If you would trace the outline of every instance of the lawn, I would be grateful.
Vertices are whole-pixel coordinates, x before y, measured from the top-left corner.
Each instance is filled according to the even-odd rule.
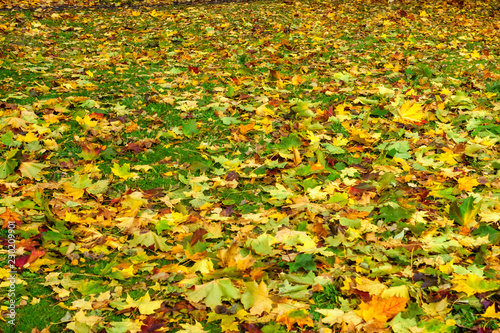
[[[36,9],[40,5],[60,6],[65,1],[32,0],[0,3],[0,89],[0,287],[0,332],[75,332],[79,333],[174,332],[186,333],[219,332],[273,333],[278,332],[499,332],[500,326],[500,13],[495,1],[366,1],[259,1],[217,4],[155,5],[155,1],[72,1],[68,7]]]

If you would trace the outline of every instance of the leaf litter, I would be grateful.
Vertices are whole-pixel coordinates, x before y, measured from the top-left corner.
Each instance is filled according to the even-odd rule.
[[[28,276],[37,276],[36,284],[52,289],[51,299],[69,313],[63,318],[52,318],[48,331],[72,330],[78,332],[224,331],[273,332],[283,331],[450,332],[460,329],[478,332],[497,331],[500,316],[499,247],[500,192],[498,143],[500,131],[498,13],[491,2],[357,2],[289,1],[111,11],[2,12],[0,65],[3,96],[0,103],[0,173],[2,241],[6,255],[9,221],[16,223],[16,286],[24,285]],[[26,293],[17,310],[30,309],[34,297]],[[0,271],[3,288],[8,288],[7,257]],[[320,297],[328,289],[336,295],[329,302]]]

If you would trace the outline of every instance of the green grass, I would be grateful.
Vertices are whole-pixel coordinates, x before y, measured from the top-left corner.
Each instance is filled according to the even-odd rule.
[[[27,285],[16,289],[16,297],[22,302],[32,302],[37,304],[20,306],[17,303],[16,316],[16,327],[4,322],[0,322],[0,329],[5,333],[12,333],[17,332],[30,333],[35,327],[41,330],[50,326],[49,332],[60,332],[63,328],[61,320],[67,312],[64,308],[60,307],[57,302],[50,296],[52,292],[50,288],[39,285],[41,278],[26,278]],[[20,276],[24,278],[25,273]]]

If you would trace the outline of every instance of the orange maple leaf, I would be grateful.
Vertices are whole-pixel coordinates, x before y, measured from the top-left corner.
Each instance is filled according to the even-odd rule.
[[[292,328],[293,324],[298,324],[301,328],[305,325],[310,326],[314,326],[314,324],[307,311],[303,309],[298,309],[300,310],[296,310],[292,311],[285,315],[280,315],[276,320],[276,322],[280,322],[286,325],[288,330],[289,332]]]
[[[458,184],[459,184],[458,188],[461,190],[467,191],[468,192],[472,191],[474,186],[480,185],[480,184],[476,179],[466,176],[468,177],[465,177],[458,179]]]
[[[376,320],[380,322],[386,322],[390,319],[396,316],[397,314],[405,309],[407,302],[410,298],[398,297],[393,296],[389,298],[382,298],[378,296],[374,296],[370,302],[366,303],[362,302],[359,306],[360,310],[355,311],[367,322],[372,319]]]
[[[44,250],[40,250],[36,249],[32,251],[27,261],[27,263],[31,263],[30,264],[34,262],[39,258],[45,255],[46,253],[46,251]]]
[[[0,218],[3,219],[4,222],[2,228],[3,229],[9,228],[8,227],[9,222],[14,222],[19,226],[23,225],[22,224],[22,222],[21,215],[18,214],[9,210],[9,208],[6,208],[6,210],[4,213],[0,214]]]
[[[253,129],[255,125],[254,123],[250,123],[246,125],[240,125],[239,130],[240,128],[240,133],[244,135],[252,130],[254,130]]]

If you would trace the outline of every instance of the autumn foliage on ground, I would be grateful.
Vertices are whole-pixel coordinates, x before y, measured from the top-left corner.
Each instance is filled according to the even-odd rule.
[[[500,190],[498,144],[500,137],[500,28],[498,13],[491,2],[351,1],[269,2],[88,11],[81,9],[0,12],[0,212],[2,249],[0,326],[4,332],[210,332],[498,332],[500,316]],[[7,255],[9,222],[16,222],[16,328],[7,323],[9,265]]]

